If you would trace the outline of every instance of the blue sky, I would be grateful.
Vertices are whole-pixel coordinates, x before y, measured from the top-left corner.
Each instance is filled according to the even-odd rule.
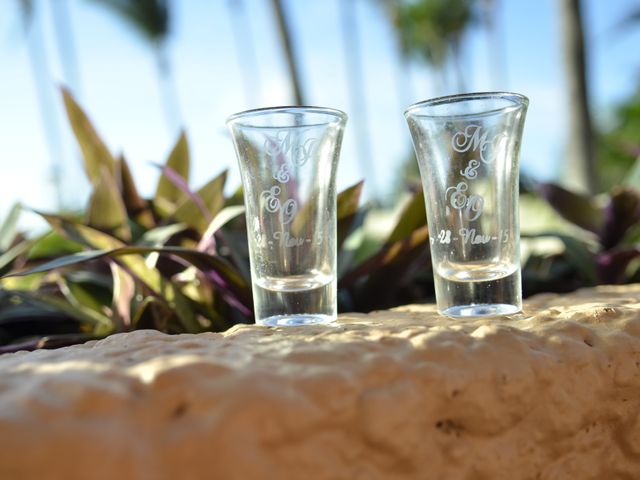
[[[339,171],[339,188],[345,187],[364,177],[368,182],[367,193],[387,194],[411,146],[402,113],[408,104],[434,96],[456,92],[457,84],[438,85],[433,71],[417,63],[401,69],[393,32],[378,2],[371,0],[355,0],[365,81],[364,92],[366,116],[360,118],[349,96],[340,16],[342,0],[288,0],[284,2],[290,16],[309,104],[339,108],[350,114]],[[84,203],[89,191],[55,86],[69,83],[112,151],[125,153],[144,194],[151,194],[159,172],[149,163],[163,161],[178,133],[166,123],[151,48],[110,12],[88,0],[65,0],[70,13],[70,34],[77,50],[78,78],[68,78],[57,51],[50,0],[38,0],[33,34],[42,36],[50,78],[43,79],[49,92],[45,104],[56,112],[58,133],[54,137],[62,156],[65,204],[75,207]],[[192,184],[197,187],[225,168],[230,168],[229,186],[236,187],[239,181],[234,152],[224,124],[228,115],[248,108],[290,104],[292,99],[269,0],[243,0],[244,14],[234,18],[245,23],[244,40],[255,48],[255,58],[242,56],[242,45],[234,40],[228,0],[174,0],[175,20],[169,48],[183,121],[192,147]],[[497,53],[489,49],[485,32],[477,27],[465,39],[464,71],[467,91],[508,90],[529,95],[531,102],[522,149],[522,170],[539,179],[549,179],[559,176],[566,128],[566,105],[557,0],[500,0],[497,20],[503,47],[505,73],[497,81],[491,73]],[[16,0],[2,0],[0,10],[0,216],[16,201],[41,209],[54,210],[56,201],[51,182],[51,157],[43,124]],[[620,33],[615,27],[637,3],[630,0],[584,0],[585,25],[590,47],[589,65],[595,121],[605,122],[613,105],[633,92],[640,72],[640,29]],[[371,168],[362,174],[356,133],[359,128],[366,129]],[[247,78],[239,66],[251,65],[252,75]]]

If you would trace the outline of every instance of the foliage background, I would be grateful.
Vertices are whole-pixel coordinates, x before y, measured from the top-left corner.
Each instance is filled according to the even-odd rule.
[[[233,172],[229,139],[216,132],[221,148],[203,175],[201,155],[194,155],[191,131],[209,133],[219,127],[189,123],[180,70],[172,45],[179,2],[167,0],[60,0],[49,4],[36,0],[20,0],[12,3],[21,21],[36,94],[39,103],[50,173],[45,206],[34,210],[3,198],[0,228],[0,326],[0,351],[60,346],[135,328],[154,328],[173,333],[226,329],[236,323],[253,321],[241,192]],[[506,44],[500,42],[501,13],[514,3],[483,0],[345,0],[322,10],[312,1],[308,12],[327,12],[340,33],[345,91],[341,97],[319,93],[309,72],[324,52],[304,51],[304,27],[314,26],[321,43],[331,29],[321,22],[310,23],[295,1],[228,1],[244,89],[213,85],[206,97],[189,100],[204,105],[219,100],[233,111],[267,101],[261,94],[259,48],[249,24],[253,9],[271,13],[274,42],[281,56],[277,88],[290,103],[337,104],[351,114],[352,143],[341,158],[361,182],[344,185],[339,198],[339,310],[366,311],[434,299],[423,198],[407,136],[389,128],[374,136],[375,117],[390,110],[398,114],[409,102],[433,95],[468,90],[473,85],[505,87],[522,83],[507,81]],[[540,136],[540,120],[550,129],[566,122],[566,147],[555,153],[557,168],[549,172],[552,157],[525,159],[521,199],[524,293],[569,291],[582,286],[640,281],[640,106],[640,88],[636,76],[633,89],[605,108],[593,103],[588,63],[593,39],[585,30],[584,1],[559,0],[556,16],[560,25],[559,47],[564,53],[565,95],[552,96],[522,90],[531,97],[533,119],[525,128]],[[101,15],[121,22],[146,48],[157,76],[155,88],[157,112],[142,112],[139,103],[122,100],[149,97],[138,85],[121,98],[106,96],[116,117],[136,137],[150,139],[148,125],[162,117],[167,131],[153,143],[168,145],[166,156],[155,153],[152,161],[112,148],[92,122],[81,100],[83,90],[101,91],[101,83],[82,83],[69,14],[89,6]],[[364,25],[373,12],[386,22],[395,64],[379,64],[374,76],[367,75],[366,54],[377,47],[362,42]],[[43,42],[43,5],[50,7],[65,87],[55,86],[47,61],[51,46]],[[11,181],[11,170],[30,148],[24,141],[12,164],[3,163],[5,193],[12,188],[28,199],[38,182]],[[636,36],[639,14],[630,3],[608,38],[627,38]],[[519,75],[532,75],[552,61],[528,47],[517,60]],[[384,73],[393,73],[395,97],[367,98],[367,89]],[[534,45],[549,25],[535,25],[520,34]],[[7,135],[19,122],[3,125],[5,157],[14,157]],[[480,31],[490,45],[479,62],[476,47]],[[320,80],[335,86],[330,74],[339,72],[334,60]],[[472,63],[483,65],[484,81],[468,74]],[[525,137],[524,145],[540,146],[549,139]],[[559,174],[556,183],[542,181],[552,173]],[[389,169],[391,151],[400,167]],[[66,132],[75,139],[72,147],[64,143]],[[631,58],[624,66],[630,71],[638,71]],[[18,105],[7,110],[22,119]],[[324,53],[336,47],[327,38]],[[129,86],[126,68],[119,79]],[[548,115],[537,118],[535,107]],[[425,83],[415,90],[415,78]],[[118,52],[124,63],[129,55]]]

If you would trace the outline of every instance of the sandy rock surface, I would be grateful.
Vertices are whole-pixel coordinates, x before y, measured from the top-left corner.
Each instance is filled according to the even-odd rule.
[[[436,480],[539,480],[640,479],[640,285],[628,287],[601,287],[563,296],[543,295],[530,300],[522,317],[456,321],[437,316],[433,306],[409,306],[369,315],[343,315],[336,327],[300,327],[281,329],[240,325],[223,334],[167,336],[153,331],[139,331],[60,350],[0,355],[0,479],[176,479],[259,480],[263,479]]]

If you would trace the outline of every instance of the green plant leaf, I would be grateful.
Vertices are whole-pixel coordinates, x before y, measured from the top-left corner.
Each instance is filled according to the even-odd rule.
[[[410,199],[400,215],[398,222],[387,239],[386,244],[392,244],[401,241],[409,236],[418,229],[426,225],[426,214],[424,194],[422,189],[419,189]]]
[[[132,316],[131,307],[133,299],[135,295],[135,281],[127,272],[114,261],[110,261],[109,264],[111,270],[113,281],[113,292],[112,303],[113,321],[116,331],[125,331],[130,329],[132,325]]]
[[[418,272],[429,272],[428,251],[429,253],[428,242],[429,236],[426,224],[412,233],[407,237],[400,241],[385,245],[380,251],[365,261],[353,270],[342,277],[339,282],[339,289],[352,295],[351,301],[358,305],[359,310],[363,309],[367,310],[392,307],[402,300],[397,296],[405,290],[402,286],[408,285]]]
[[[89,308],[83,306],[79,304],[75,305],[62,298],[47,294],[38,293],[37,295],[30,294],[26,296],[32,302],[65,314],[83,323],[92,325],[94,333],[99,334],[108,334],[111,330],[111,321],[106,317]],[[26,295],[21,292],[12,292],[19,297]]]
[[[141,247],[126,247],[121,241],[107,234],[56,215],[39,213],[54,229],[68,238],[96,250],[102,250],[99,254],[86,252],[87,260],[102,257],[114,249],[123,254],[121,261],[133,277],[160,298],[164,300],[169,307],[174,308],[180,320],[186,331],[194,332],[201,331],[192,310],[185,307],[185,299],[181,292],[170,281],[163,277],[160,271],[147,265],[144,258],[134,253],[150,253],[153,249]],[[27,271],[18,273],[24,275],[32,272]],[[45,268],[42,264],[38,269]],[[132,255],[124,255],[128,252]],[[64,259],[56,259],[60,261]]]
[[[153,200],[156,208],[162,217],[166,217],[171,215],[175,210],[176,206],[182,202],[186,195],[168,176],[166,171],[163,171],[160,177]],[[187,185],[189,180],[190,160],[189,148],[185,132],[181,132],[166,162],[166,166],[182,178]]]
[[[160,246],[165,244],[172,236],[185,230],[187,226],[180,223],[174,223],[168,225],[157,227],[146,232],[144,234],[136,245],[143,246]]]
[[[180,247],[159,247],[121,246],[110,250],[94,250],[59,258],[33,268],[18,272],[12,272],[1,278],[28,275],[47,271],[65,266],[79,265],[84,262],[108,256],[112,258],[121,257],[120,261],[127,269],[134,279],[140,281],[157,296],[165,300],[168,305],[176,310],[187,331],[198,331],[199,327],[196,321],[193,310],[190,306],[187,299],[173,283],[163,278],[159,271],[148,267],[140,254],[156,252],[168,255],[174,255],[182,258],[206,274],[209,281],[213,282],[229,302],[244,306],[251,305],[251,292],[244,280],[227,261],[220,257],[210,255],[206,253]]]
[[[340,250],[346,238],[352,231],[358,217],[359,209],[359,202],[364,182],[361,181],[341,192],[337,196],[337,249]]]
[[[95,183],[99,181],[101,173],[101,168],[105,168],[111,176],[115,176],[115,160],[95,130],[85,113],[75,100],[69,91],[63,87],[61,89],[68,118],[83,156],[85,171],[91,183]]]
[[[592,232],[596,234],[600,234],[604,220],[604,215],[602,209],[597,206],[594,200],[586,196],[575,193],[553,184],[549,183],[541,183],[536,185],[535,190],[539,196],[545,200],[564,218],[570,222],[584,229]]]
[[[359,203],[364,183],[364,181],[360,181],[344,190],[337,195],[336,204],[336,215],[338,220],[353,215],[358,211]]]
[[[577,271],[592,285],[597,284],[597,271],[596,256],[585,243],[573,237],[555,232],[544,232],[536,234],[523,236],[526,238],[532,238],[551,237],[558,238],[563,244],[565,248],[564,256],[569,264]]]
[[[105,324],[111,323],[109,312],[96,296],[92,294],[91,290],[82,285],[81,283],[73,281],[71,277],[61,277],[57,279],[56,283],[62,294],[72,306],[81,309],[88,309],[93,310],[97,314],[104,319]]]
[[[6,272],[14,260],[21,255],[25,253],[30,249],[34,242],[33,240],[23,240],[23,241],[15,245],[5,252],[0,255],[0,275]]]
[[[629,171],[624,180],[624,185],[635,189],[640,191],[640,156],[638,156],[635,161],[632,167]]]
[[[212,239],[215,233],[226,224],[233,219],[243,214],[245,210],[245,207],[240,205],[236,205],[222,208],[211,222],[202,236],[198,244],[198,250],[203,251]]]
[[[429,236],[427,227],[424,226],[414,231],[407,237],[400,241],[387,244],[381,248],[379,252],[366,260],[353,270],[345,275],[341,280],[341,286],[348,288],[355,284],[361,278],[376,273],[380,273],[382,269],[399,261],[404,261],[422,253],[428,249],[428,240]],[[391,278],[397,281],[397,277],[387,277],[387,282]]]
[[[190,197],[184,198],[176,210],[173,216],[177,221],[184,223],[193,228],[200,233],[204,233],[209,224],[223,207],[225,202],[224,193],[224,187],[227,175],[227,171],[223,171],[222,173],[210,181],[197,191],[196,194],[202,202],[206,211]]]
[[[101,167],[101,175],[97,182],[94,183],[93,191],[90,198],[86,216],[86,220],[88,225],[94,228],[111,233],[118,238],[127,241],[131,241],[131,231],[129,227],[126,207],[121,197],[120,192],[114,178],[108,173],[104,167]]]
[[[28,253],[28,260],[35,260],[43,258],[49,258],[78,252],[82,250],[82,247],[79,243],[71,241],[64,236],[54,231],[51,231],[34,240],[33,244]]]
[[[128,216],[138,223],[148,229],[153,227],[155,224],[152,213],[149,208],[148,202],[142,198],[139,194],[128,164],[124,156],[121,154],[117,160],[116,166],[119,173],[121,193],[122,197]]]
[[[17,224],[22,208],[20,204],[16,202],[10,210],[7,216],[0,227],[0,252],[6,251],[11,245],[15,237]]]

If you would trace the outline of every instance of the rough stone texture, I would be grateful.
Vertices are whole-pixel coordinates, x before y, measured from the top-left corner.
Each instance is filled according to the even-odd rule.
[[[640,285],[628,287],[603,287],[565,296],[545,295],[529,300],[522,318],[455,321],[435,315],[433,306],[410,306],[369,315],[343,315],[337,327],[302,327],[279,329],[240,325],[223,334],[167,336],[153,331],[139,331],[60,350],[0,356],[0,479],[243,479],[350,479],[599,480],[640,478]]]

